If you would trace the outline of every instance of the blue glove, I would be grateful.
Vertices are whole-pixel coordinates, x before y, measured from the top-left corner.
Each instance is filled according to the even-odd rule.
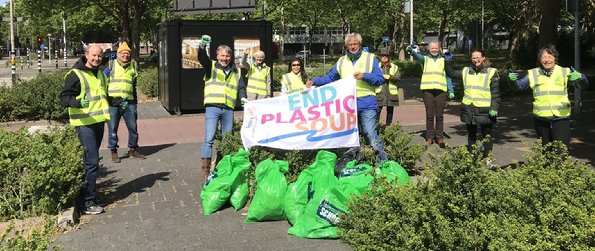
[[[494,110],[490,110],[489,113],[490,116],[493,117],[497,117],[498,116],[498,112]]]
[[[455,94],[451,92],[449,92],[448,95],[449,99],[451,99],[452,100],[455,96]]]
[[[204,46],[208,46],[211,42],[211,37],[208,35],[204,35],[201,37],[200,44]]]
[[[82,107],[82,108],[86,108],[89,107],[89,101],[86,99],[81,99],[80,103]]]
[[[508,78],[512,81],[516,81],[518,78],[519,74],[517,73],[512,72],[508,74]]]
[[[444,53],[445,59],[447,61],[451,60],[452,59],[452,55],[450,51],[448,51]]]
[[[241,104],[243,108],[245,105],[246,104],[249,102],[246,98],[241,98]]]
[[[575,81],[581,79],[582,76],[581,73],[575,70],[571,72],[569,76],[569,80],[571,81]]]
[[[411,45],[409,45],[406,47],[406,51],[410,53],[412,52],[412,49]]]

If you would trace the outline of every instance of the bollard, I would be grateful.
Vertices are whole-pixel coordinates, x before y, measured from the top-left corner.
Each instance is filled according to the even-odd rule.
[[[55,50],[55,65],[56,69],[60,68],[58,66],[58,50]]]
[[[11,64],[12,82],[14,84],[16,80],[16,63],[15,52],[13,49],[11,53],[11,58],[10,60]]]
[[[38,72],[41,73],[41,50],[39,50],[37,51],[37,55],[38,61],[37,59],[38,67]]]
[[[67,53],[65,49],[63,49],[64,61],[64,66],[66,69],[67,65]]]

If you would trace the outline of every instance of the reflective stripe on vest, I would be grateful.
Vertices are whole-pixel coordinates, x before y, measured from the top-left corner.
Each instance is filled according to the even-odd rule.
[[[359,59],[353,64],[351,60],[346,56],[342,56],[339,60],[337,64],[337,71],[342,78],[353,78],[353,74],[357,71],[364,73],[371,73],[373,68],[373,64],[375,55],[371,53],[365,52],[361,52]],[[356,80],[356,97],[363,97],[373,95],[375,95],[375,90],[376,86],[371,85],[366,82],[362,80]]]
[[[78,101],[84,98],[89,101],[89,106],[86,108],[77,108],[69,107],[68,109],[70,126],[81,126],[90,125],[102,122],[109,121],[110,117],[106,94],[107,84],[105,75],[100,71],[97,72],[98,76],[94,76],[92,72],[85,70],[73,69],[66,74],[67,77],[72,71],[77,75],[81,84],[81,92],[76,98]]]
[[[421,81],[420,90],[436,89],[444,91],[447,91],[447,86],[446,75],[444,69],[445,61],[443,57],[439,57],[437,60],[433,60],[430,56],[424,56],[424,67]]]
[[[286,87],[287,92],[286,93],[288,94],[296,92],[300,92],[306,89],[306,85],[304,84],[300,75],[297,75],[291,72],[284,75],[283,74],[282,81],[282,85],[285,85]]]
[[[235,108],[236,101],[238,93],[238,84],[240,75],[238,70],[230,72],[230,75],[227,79],[224,71],[216,68],[215,65],[216,61],[212,61],[211,78],[205,79],[204,98],[204,104],[223,104],[233,109]]]
[[[268,93],[266,82],[268,76],[271,69],[267,66],[265,66],[260,69],[254,65],[252,65],[247,75],[248,79],[247,90],[248,93],[252,93],[260,95],[267,95]]]
[[[533,89],[533,95],[534,99],[533,106],[533,112],[536,116],[543,117],[551,117],[555,116],[560,117],[565,117],[570,116],[571,111],[567,88],[567,75],[570,71],[566,68],[555,65],[553,72],[549,77],[541,73],[540,69],[536,68],[529,70],[528,74],[530,87]]]
[[[392,63],[390,63],[390,67],[386,68],[383,68],[381,63],[379,63],[379,66],[384,74],[389,74],[387,75],[393,76],[397,74],[398,70],[398,66]],[[385,84],[388,84],[389,92],[392,95],[398,95],[398,88],[395,82],[385,79]],[[381,92],[384,85],[376,87],[375,91],[377,94]]]
[[[125,68],[116,60],[112,60],[113,62],[109,64],[113,66],[113,68],[110,68],[110,76],[108,86],[108,95],[112,97],[118,97],[125,98],[128,100],[134,100],[133,91],[133,83],[134,79],[138,76],[136,64],[135,60],[131,60],[129,66]]]
[[[462,75],[464,90],[464,95],[462,103],[466,105],[470,105],[472,104],[476,107],[490,107],[491,103],[491,94],[490,85],[491,79],[494,75],[497,69],[491,68],[487,68],[485,73],[483,72],[477,72],[473,74],[469,75],[469,67],[465,67],[462,71]]]

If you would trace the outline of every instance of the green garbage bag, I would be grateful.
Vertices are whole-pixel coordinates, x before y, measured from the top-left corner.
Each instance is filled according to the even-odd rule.
[[[336,155],[328,151],[322,150],[317,153],[316,160],[307,168],[302,171],[295,182],[290,184],[284,197],[284,210],[288,220],[292,225],[295,224],[300,215],[303,213],[307,204],[312,198],[317,189],[323,190],[330,186],[335,186],[337,181],[334,175],[334,168],[336,160]],[[314,177],[316,177],[316,182],[314,182]]]
[[[345,167],[339,175],[339,185],[342,189],[341,190],[345,195],[349,196],[353,194],[355,195],[359,195],[365,191],[366,191],[369,185],[374,178],[370,173],[373,167],[367,164],[362,164],[356,165],[356,161],[354,160],[347,163]]]
[[[413,182],[407,172],[398,162],[394,161],[387,161],[382,163],[381,167],[376,170],[377,175],[386,176],[389,181],[394,181],[396,178],[396,183],[399,185],[406,185],[413,186]]]
[[[233,192],[230,198],[230,202],[233,207],[237,211],[241,209],[245,206],[247,201],[249,197],[249,187],[245,178],[244,179],[240,184]]]
[[[336,226],[343,215],[347,214],[347,208],[345,204],[348,200],[347,196],[343,194],[338,187],[326,189],[324,192],[317,192],[307,205],[304,214],[301,215],[295,225],[288,230],[289,234],[304,238],[338,238],[337,230]]]
[[[286,217],[283,208],[283,201],[287,188],[287,182],[284,175],[288,170],[288,161],[274,160],[267,159],[258,164],[255,171],[256,181],[256,191],[249,208],[247,217],[245,222],[270,221],[273,220],[284,220]]]
[[[200,194],[203,207],[204,215],[209,215],[216,211],[223,206],[230,197],[232,191],[236,191],[239,186],[243,183],[246,183],[245,175],[250,167],[249,153],[241,148],[235,155],[225,155],[217,165],[216,169],[210,174],[205,183]]]

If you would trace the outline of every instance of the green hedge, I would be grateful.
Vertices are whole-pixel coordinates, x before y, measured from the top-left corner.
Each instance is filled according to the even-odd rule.
[[[140,69],[139,74],[137,80],[137,90],[138,94],[142,94],[148,97],[158,97],[158,84],[159,80],[158,71],[158,67],[155,65],[149,65],[145,64],[143,68]]]
[[[16,132],[7,132],[0,129],[0,221],[15,218],[21,218],[45,214],[55,214],[65,206],[70,206],[78,194],[83,181],[82,159],[83,150],[73,128],[69,127],[64,130],[56,130],[46,134],[37,133],[29,134],[24,130]]]
[[[373,183],[379,189],[372,189],[349,204],[349,214],[340,224],[341,238],[356,250],[567,250],[592,250],[595,246],[595,174],[591,166],[571,158],[563,145],[556,142],[552,150],[538,145],[533,146],[533,154],[526,157],[526,161],[513,166],[495,170],[489,170],[477,149],[470,155],[464,146],[452,149],[430,160],[424,181],[420,181],[416,187],[394,187],[384,181]]]
[[[35,77],[29,80],[18,79],[12,87],[0,87],[0,121],[29,120],[36,120],[45,119],[50,120],[67,118],[67,112],[65,108],[60,105],[59,94],[63,87],[64,83],[64,77],[67,71],[57,71],[49,73],[42,73]]]
[[[421,77],[423,71],[422,66],[421,64],[416,61],[395,61],[397,62],[393,62],[399,66],[399,71],[401,75],[401,77]]]

